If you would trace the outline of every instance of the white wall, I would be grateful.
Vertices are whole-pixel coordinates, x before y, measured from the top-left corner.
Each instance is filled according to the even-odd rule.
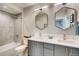
[[[48,4],[36,4],[38,5],[34,5],[30,7],[24,9],[23,15],[23,19],[22,24],[23,22],[22,26],[23,26],[22,32],[23,30],[23,35],[27,35],[29,32],[30,34],[39,33],[40,31],[40,30],[35,27],[35,15],[36,15],[40,12],[38,11],[34,11],[34,9],[38,8],[45,5],[50,5]],[[64,34],[62,33],[69,34],[73,34],[74,35],[76,31],[74,26],[73,28],[72,26],[72,28],[65,31],[64,31],[60,29],[55,26],[55,12],[56,12],[64,6],[60,5],[55,7],[54,6],[50,6],[46,9],[45,9],[42,11],[48,14],[48,27],[41,31],[42,33],[46,34],[45,33],[49,34],[47,33],[60,34]],[[78,9],[79,11],[79,7],[78,6],[79,4],[77,4],[73,3],[75,4],[68,4],[65,6],[76,9],[77,11],[78,12],[79,12]],[[79,13],[78,13],[78,14],[79,14]]]

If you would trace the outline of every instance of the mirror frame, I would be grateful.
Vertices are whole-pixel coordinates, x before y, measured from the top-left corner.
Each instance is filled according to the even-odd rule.
[[[35,23],[36,28],[38,28],[40,30],[42,30],[46,28],[47,27],[48,27],[48,14],[43,12],[39,12],[35,17]],[[36,18],[40,13],[46,14],[47,16],[47,23],[43,28],[39,28],[37,25],[36,22],[37,19]]]
[[[74,25],[76,30],[77,22],[77,10],[73,8],[67,7],[63,7],[61,8],[57,11],[55,13],[55,26],[60,29],[65,30],[69,29],[69,28],[63,29],[57,26],[56,25],[56,14],[64,8],[66,8],[71,9],[75,11],[75,13],[74,18],[75,16],[74,21]],[[70,26],[71,29],[72,26]]]

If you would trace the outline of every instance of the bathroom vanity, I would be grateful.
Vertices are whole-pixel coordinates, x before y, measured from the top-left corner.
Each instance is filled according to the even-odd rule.
[[[75,35],[76,29],[77,17],[77,13],[75,9],[68,7],[63,6],[65,5],[64,3],[62,8],[61,8],[55,12],[55,26],[57,30],[60,30],[59,34],[57,31],[56,34],[52,34],[50,37],[50,34],[46,36],[41,34],[42,33],[42,29],[43,31],[48,25],[48,19],[49,19],[48,17],[49,15],[43,12],[41,8],[40,11],[35,17],[35,23],[36,29],[37,27],[40,31],[40,34],[38,35],[32,36],[32,37],[28,39],[28,48],[29,46],[28,51],[29,49],[28,54],[30,56],[79,56],[79,36]],[[73,32],[70,32],[71,31]]]
[[[65,41],[58,38],[58,40],[53,38],[54,39],[40,38],[35,38],[31,37],[33,38],[28,39],[28,45],[29,49],[28,47],[29,53],[28,55],[31,56],[79,56],[79,43],[78,39],[76,43],[76,40],[72,41],[74,40],[70,41],[65,40]]]

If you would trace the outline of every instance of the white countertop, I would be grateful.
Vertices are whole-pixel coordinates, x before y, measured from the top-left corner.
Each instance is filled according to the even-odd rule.
[[[55,38],[51,39],[45,38],[37,38],[33,37],[28,39],[28,40],[34,41],[47,43],[60,45],[65,46],[77,48],[79,48],[79,40],[73,40],[75,39],[69,40],[71,39],[64,40],[60,38]]]

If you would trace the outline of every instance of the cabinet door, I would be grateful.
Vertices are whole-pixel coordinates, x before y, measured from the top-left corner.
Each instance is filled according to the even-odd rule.
[[[29,55],[32,56],[43,56],[43,43],[38,42],[30,41],[29,46]]]
[[[53,44],[50,44],[44,43],[44,51],[43,49],[44,56],[53,56]]]
[[[66,47],[63,46],[55,45],[55,56],[66,56],[67,55],[66,52]]]
[[[70,48],[69,53],[70,56],[79,56],[79,49],[74,48]]]

